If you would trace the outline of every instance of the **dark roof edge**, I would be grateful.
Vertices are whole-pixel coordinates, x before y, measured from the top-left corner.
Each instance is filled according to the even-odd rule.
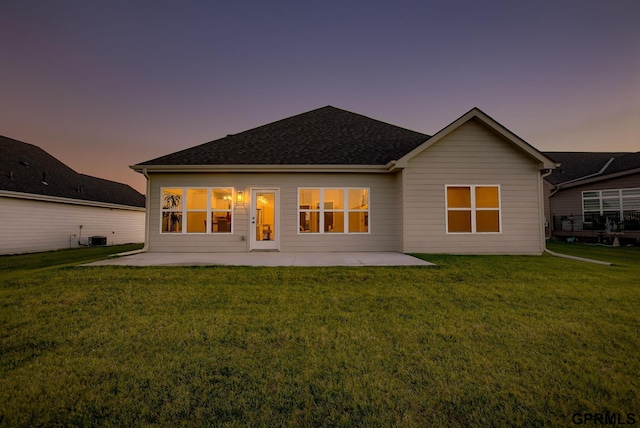
[[[128,167],[139,173],[149,172],[150,173],[164,172],[168,173],[173,172],[364,172],[390,172],[390,170],[395,164],[395,160],[384,165],[380,164],[299,164],[242,164],[236,165],[232,164],[194,165],[156,165],[136,164]]]
[[[128,205],[113,203],[83,199],[77,199],[58,196],[54,196],[32,193],[16,192],[14,191],[0,190],[0,196],[21,199],[34,200],[48,202],[66,203],[66,204],[108,208],[135,211],[145,211],[146,207],[142,206]]]
[[[563,182],[556,184],[556,187],[561,187],[565,185],[570,184],[574,182],[581,181],[594,177],[601,176],[605,173],[606,169],[611,165],[616,158],[612,156],[598,172],[594,173],[588,175]]]
[[[636,173],[640,173],[640,168],[631,169],[610,174],[593,176],[594,177],[588,177],[584,179],[580,179],[580,181],[572,180],[568,182],[559,184],[553,186],[558,189],[565,189],[579,186],[605,180],[622,177],[627,175],[631,175]]]

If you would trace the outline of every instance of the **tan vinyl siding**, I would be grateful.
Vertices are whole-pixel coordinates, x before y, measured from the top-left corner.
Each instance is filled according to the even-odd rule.
[[[91,236],[106,236],[108,245],[144,242],[145,211],[94,207],[53,202],[38,201],[25,199],[0,197],[0,230],[0,254],[12,254],[53,250],[78,247],[78,239],[81,232],[83,245],[87,243],[87,238]],[[83,226],[81,231],[79,225]]]
[[[512,144],[476,121],[469,121],[409,161],[404,171],[404,228],[403,235],[405,252],[494,254],[540,254],[542,250],[542,192],[539,172],[540,164],[517,149]],[[499,185],[501,194],[501,217],[502,229],[500,234],[446,234],[445,185],[463,185]]]
[[[280,251],[292,252],[307,251],[391,251],[400,249],[399,241],[400,219],[397,215],[398,191],[396,176],[391,174],[297,173],[157,173],[151,175],[149,241],[149,251],[162,252],[244,252],[250,250],[249,218],[252,188],[280,188]],[[161,187],[234,187],[235,191],[245,190],[245,207],[234,207],[233,234],[160,234],[160,191]],[[370,191],[370,234],[299,234],[297,199],[298,187],[368,187]]]

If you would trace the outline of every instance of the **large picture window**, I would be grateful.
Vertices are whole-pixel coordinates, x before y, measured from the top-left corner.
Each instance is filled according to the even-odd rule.
[[[448,233],[500,233],[500,188],[496,185],[471,185],[467,186],[452,185],[446,186],[447,230]]]
[[[614,221],[624,221],[625,218],[636,216],[640,211],[640,188],[632,188],[628,189],[605,190],[589,191],[582,191],[583,213],[586,220],[591,220],[595,217],[600,216],[610,217]]]
[[[369,233],[369,188],[299,188],[298,199],[299,233]]]
[[[231,233],[233,210],[233,188],[207,187],[209,188],[162,188],[161,208],[162,216],[161,233],[184,233],[195,234],[218,233]]]

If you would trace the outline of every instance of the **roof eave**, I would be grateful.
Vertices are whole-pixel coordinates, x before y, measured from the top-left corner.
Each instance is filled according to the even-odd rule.
[[[391,162],[386,165],[281,165],[181,165],[133,165],[129,167],[137,172],[141,173],[145,171],[152,173],[201,172],[308,172],[334,172],[379,173],[389,173]]]
[[[7,197],[12,198],[32,200],[44,202],[51,202],[94,207],[103,208],[139,211],[145,211],[145,207],[104,202],[70,198],[37,194],[0,190],[0,197]]]

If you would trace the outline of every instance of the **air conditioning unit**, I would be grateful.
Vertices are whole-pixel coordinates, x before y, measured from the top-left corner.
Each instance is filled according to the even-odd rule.
[[[107,238],[103,236],[92,236],[88,238],[90,247],[91,246],[106,246],[107,244]]]

